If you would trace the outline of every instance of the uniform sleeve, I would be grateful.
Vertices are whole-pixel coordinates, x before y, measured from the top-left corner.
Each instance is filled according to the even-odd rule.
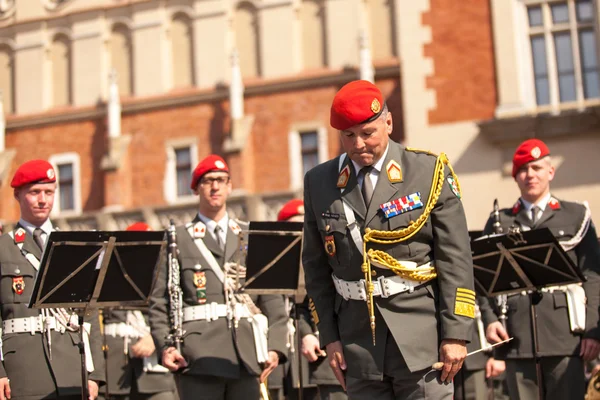
[[[149,317],[149,322],[153,338],[155,343],[157,354],[160,360],[163,351],[167,346],[167,342],[166,338],[170,332],[169,309],[169,299],[167,287],[167,261],[159,263],[159,272],[155,286],[150,298]],[[165,260],[165,256],[161,259]]]
[[[102,347],[103,343],[102,336],[100,330],[100,325],[99,314],[97,310],[93,310],[95,311],[88,313],[84,319],[84,322],[90,322],[91,330],[89,339],[94,367],[94,371],[89,375],[89,379],[101,383],[99,384],[104,384],[106,380],[105,373],[105,361]]]
[[[287,346],[287,328],[288,316],[285,307],[284,299],[282,295],[261,295],[258,299],[258,306],[268,319],[269,326],[268,343],[268,350],[278,352],[280,358],[279,362],[282,363],[286,362]]]
[[[441,338],[446,339],[454,339],[470,341],[474,315],[473,268],[470,245],[470,241],[463,206],[458,196],[453,192],[449,183],[451,175],[446,174],[440,197],[431,214],[433,234],[433,249],[438,277],[437,278],[440,291],[440,300]],[[468,307],[472,302],[472,308]]]
[[[597,234],[593,222],[591,222],[587,232],[575,250],[577,257],[579,267],[584,275],[587,279],[583,284],[587,300],[586,325],[586,331],[583,337],[600,340],[600,323],[599,318],[600,296],[600,247],[598,241]]]
[[[309,304],[309,298],[310,297],[306,296],[304,301],[296,306],[296,309],[298,321],[298,330],[301,338],[309,334],[314,334],[311,325],[311,317],[308,304]]]
[[[325,252],[317,225],[315,213],[311,197],[310,177],[313,175],[309,172],[305,175],[304,192],[304,202],[305,210],[304,233],[302,259],[308,296],[313,299],[317,317],[316,323],[318,328],[321,346],[324,347],[328,344],[340,340],[336,315],[334,306],[336,293],[331,276],[332,272]]]

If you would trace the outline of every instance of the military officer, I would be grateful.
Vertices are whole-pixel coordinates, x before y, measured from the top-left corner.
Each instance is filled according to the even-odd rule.
[[[492,215],[487,222],[484,233],[492,233],[494,223],[499,222],[505,233],[512,227],[524,230],[549,228],[573,262],[577,265],[588,279],[583,284],[583,289],[577,284],[564,287],[551,287],[543,290],[541,300],[536,306],[540,363],[543,376],[543,388],[547,399],[584,399],[584,373],[583,360],[595,359],[600,349],[600,332],[598,325],[600,251],[589,209],[586,205],[557,199],[550,191],[550,184],[555,174],[548,147],[542,140],[530,139],[520,144],[514,153],[512,175],[522,195],[513,207],[500,210],[498,220]],[[507,382],[511,399],[532,399],[538,397],[538,386],[533,351],[530,318],[530,295],[515,295],[508,298],[507,330],[497,319],[500,314],[490,301],[482,313],[487,325],[486,334],[488,341],[495,343],[509,335],[516,338],[505,345]],[[583,315],[586,323],[570,323],[569,315]],[[582,307],[569,305],[569,298],[574,299],[573,305],[580,299]]]
[[[173,311],[167,286],[168,268],[162,269],[156,284],[156,289],[151,298],[150,321],[153,337],[162,356],[162,365],[177,373],[180,397],[184,400],[193,399],[257,399],[259,395],[259,378],[262,383],[271,371],[281,362],[285,361],[286,348],[285,343],[287,316],[281,295],[248,296],[237,293],[237,277],[244,278],[243,256],[240,252],[240,239],[248,225],[229,216],[226,207],[226,201],[232,190],[228,166],[222,158],[216,155],[209,155],[198,164],[193,173],[191,187],[199,197],[199,212],[192,222],[176,230],[179,259],[181,287],[183,291],[183,329],[185,333],[180,353],[166,338],[170,331],[169,313]],[[266,315],[268,319],[268,342],[261,325]]]
[[[174,378],[171,372],[159,364],[148,322],[147,312],[143,312],[139,310],[111,310],[107,309],[103,311],[104,337],[108,352],[107,361],[107,386],[103,389],[108,390],[109,397],[105,392],[104,397],[110,400],[174,400],[178,398]],[[130,225],[126,231],[150,231],[151,229],[146,223],[137,222]]]
[[[303,399],[338,400],[346,400],[347,396],[326,361],[326,353],[320,349],[318,335],[309,310],[309,300],[306,295],[304,300],[296,306],[298,317],[298,329],[301,339],[301,351],[304,361],[301,366],[303,375]],[[278,221],[304,222],[304,205],[302,199],[294,199],[287,202],[278,213]],[[293,399],[297,398],[297,390],[299,389],[297,360],[295,356],[291,362],[290,375],[288,379],[290,388],[288,398]],[[294,345],[298,340],[294,338]],[[308,366],[304,365],[308,361]]]
[[[453,391],[452,379],[461,367],[466,354],[466,344],[470,339],[475,307],[469,237],[458,182],[444,154],[436,156],[428,152],[410,149],[388,139],[394,127],[392,117],[378,88],[367,81],[353,81],[342,87],[334,97],[330,118],[331,126],[339,131],[344,154],[314,168],[306,174],[304,186],[305,217],[303,258],[308,296],[313,299],[321,346],[325,348],[331,367],[351,399],[392,399],[451,398]],[[432,364],[439,361],[443,363],[442,372],[432,371]]]
[[[0,237],[0,309],[2,321],[2,362],[0,366],[0,399],[8,398],[22,400],[47,399],[81,399],[82,384],[81,377],[81,357],[78,347],[80,336],[77,316],[64,309],[32,309],[28,307],[45,242],[54,229],[49,217],[54,201],[57,186],[55,172],[51,164],[44,160],[31,160],[18,167],[11,182],[15,198],[20,206],[20,219],[14,229]],[[85,316],[84,333],[86,364],[89,374],[89,399],[95,399],[98,394],[98,386],[104,379],[104,362],[101,351],[101,342],[97,311]]]

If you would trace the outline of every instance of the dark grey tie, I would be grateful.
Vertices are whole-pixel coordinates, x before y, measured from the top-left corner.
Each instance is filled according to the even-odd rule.
[[[218,225],[216,225],[214,230],[216,241],[220,249],[223,250],[224,248],[224,244],[221,238],[220,232],[221,234],[222,228]]]
[[[42,235],[43,231],[39,228],[35,228],[33,232],[33,236],[35,241],[39,248],[43,251],[44,246],[44,242],[41,235]]]
[[[533,225],[537,222],[538,218],[538,214],[540,209],[538,206],[534,205],[531,210],[531,217],[532,225]]]
[[[360,173],[363,174],[363,180],[361,189],[364,201],[367,208],[369,207],[372,198],[373,192],[373,187],[372,182],[370,178],[370,174],[374,166],[366,166],[361,169]]]

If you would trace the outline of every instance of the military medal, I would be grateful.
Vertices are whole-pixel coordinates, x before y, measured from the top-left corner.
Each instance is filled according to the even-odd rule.
[[[349,179],[350,174],[350,170],[349,165],[346,165],[339,174],[337,182],[337,186],[338,188],[342,188],[346,187],[347,184]]]
[[[328,255],[333,257],[336,253],[335,243],[333,235],[329,235],[325,236],[325,249]]]
[[[379,208],[383,211],[385,215],[388,219],[392,217],[415,209],[422,208],[423,204],[421,199],[420,192],[414,193],[380,205]]]
[[[400,166],[396,161],[392,160],[387,164],[386,171],[388,176],[388,180],[392,183],[393,183],[403,182],[402,171]]]
[[[193,281],[196,288],[196,295],[198,304],[205,304],[207,300],[206,297],[206,279],[205,272],[201,271],[195,271],[194,274]]]
[[[24,280],[23,276],[17,276],[12,278],[13,282],[12,286],[14,291],[17,295],[19,295],[23,294],[25,286]]]

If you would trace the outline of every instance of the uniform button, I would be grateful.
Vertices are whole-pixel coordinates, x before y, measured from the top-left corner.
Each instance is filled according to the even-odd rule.
[[[16,274],[20,274],[21,270],[20,272],[20,269],[17,268],[15,271]]]
[[[564,231],[563,230],[559,230],[558,233],[560,235],[564,235]]]
[[[200,270],[201,269],[201,265],[199,264],[195,264],[194,268],[197,270]]]
[[[330,225],[326,225],[325,229],[327,233],[328,232],[329,232],[331,228],[331,226]]]

